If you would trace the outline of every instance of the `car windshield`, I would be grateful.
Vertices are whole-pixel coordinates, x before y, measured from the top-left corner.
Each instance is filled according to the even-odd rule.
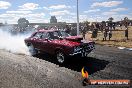
[[[71,35],[69,34],[64,31],[60,31],[61,35],[61,37],[69,37]]]
[[[59,39],[59,35],[58,32],[49,32],[49,36],[51,37],[48,38],[53,39]]]
[[[58,35],[59,37],[63,37],[63,38],[71,36],[71,35],[67,33],[64,31],[55,31]]]
[[[69,37],[71,35],[69,34],[64,31],[55,31],[53,32],[49,32],[50,38],[51,39],[59,39],[61,37],[66,38],[64,37]]]

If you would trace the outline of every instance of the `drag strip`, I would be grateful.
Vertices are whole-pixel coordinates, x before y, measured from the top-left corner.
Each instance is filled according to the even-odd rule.
[[[92,74],[96,72],[105,68],[105,67],[109,62],[108,61],[96,59],[97,58],[87,57],[83,58],[79,56],[75,56],[67,58],[68,60],[68,62],[64,64],[60,65],[56,62],[54,57],[47,54],[40,54],[36,56],[36,57],[47,61],[55,64],[61,66],[59,67],[64,67],[70,69],[74,71],[76,71],[80,73],[82,68],[85,66],[86,67],[87,67],[89,74]]]
[[[104,79],[130,79],[131,81],[132,77],[132,52],[127,50],[120,50],[115,47],[102,46],[98,45],[96,46],[96,50],[94,50],[92,54],[89,55],[92,57],[97,58],[101,60],[105,60],[110,62],[109,63],[105,68],[104,70],[99,71],[94,74],[92,74],[93,78],[95,76],[97,76]]]
[[[0,50],[0,88],[49,88],[79,88],[83,87],[81,83],[82,83],[83,78],[82,80],[81,71],[82,67],[87,67],[90,79],[132,79],[132,52],[125,50],[120,50],[114,47],[112,47],[96,45],[96,49],[87,56],[89,57],[83,58],[76,56],[69,58],[69,62],[65,63],[67,64],[61,65],[57,64],[57,63],[52,56],[45,54],[40,54],[36,57],[32,57],[27,55],[19,54],[13,54],[13,53],[2,50]],[[112,88],[110,87],[99,87],[102,88]],[[98,87],[93,87],[96,88]]]
[[[66,59],[70,60],[66,63],[68,64],[61,65],[57,64],[57,62],[53,59],[55,58],[48,56],[50,55],[45,54],[37,56],[39,58],[58,65],[61,67],[64,67],[80,73],[83,66],[87,67],[89,73],[91,78],[100,79],[132,79],[132,52],[127,50],[120,50],[115,47],[111,47],[107,46],[96,45],[96,49],[87,56],[89,57],[83,58],[76,56],[69,58]]]

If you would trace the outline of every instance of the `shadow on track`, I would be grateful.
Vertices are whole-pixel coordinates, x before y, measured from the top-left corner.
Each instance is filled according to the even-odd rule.
[[[50,62],[58,65],[61,67],[63,67],[79,72],[81,72],[81,69],[85,66],[87,69],[89,73],[89,75],[94,73],[100,70],[103,70],[109,62],[104,60],[100,60],[95,58],[89,57],[83,58],[78,56],[74,56],[66,59],[69,59],[67,63],[62,65],[57,64],[57,63],[54,57],[49,56],[51,55],[45,54],[40,54],[36,56],[36,57]]]

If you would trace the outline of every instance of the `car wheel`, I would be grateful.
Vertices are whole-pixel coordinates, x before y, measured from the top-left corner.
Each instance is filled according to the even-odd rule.
[[[56,58],[58,63],[61,64],[63,64],[65,61],[65,55],[60,51],[59,50],[56,54]]]
[[[37,51],[32,44],[28,46],[29,51],[32,56],[35,56],[38,52]]]

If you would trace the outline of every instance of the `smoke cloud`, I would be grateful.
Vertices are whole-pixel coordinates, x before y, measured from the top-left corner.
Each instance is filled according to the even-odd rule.
[[[12,35],[10,32],[6,30],[5,32],[4,29],[0,28],[0,49],[6,50],[12,52],[12,53],[23,54],[30,55],[27,47],[24,42],[24,39],[30,36],[31,34],[32,33],[17,35]]]

